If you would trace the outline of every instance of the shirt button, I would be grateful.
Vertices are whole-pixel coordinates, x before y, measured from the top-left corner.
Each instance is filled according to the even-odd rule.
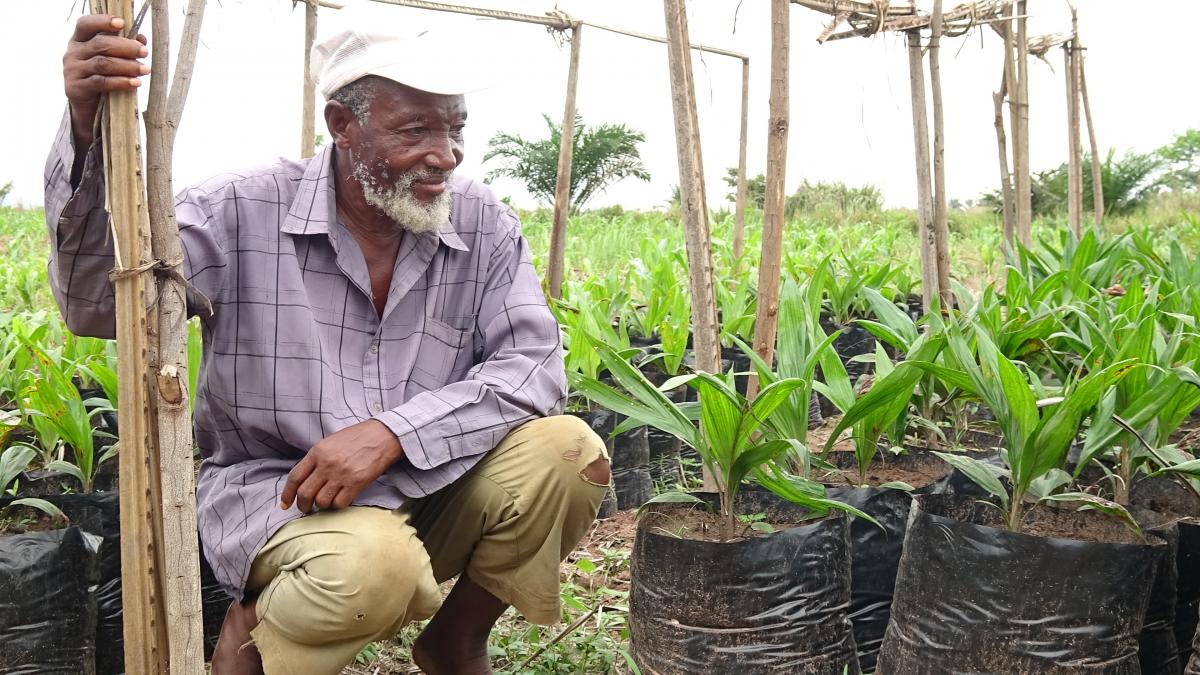
[[[369,348],[369,352],[373,354],[377,354],[379,350],[379,345],[378,341],[371,341]]]
[[[376,413],[380,413],[383,409],[382,404],[378,402],[376,402],[372,404],[372,410]]]

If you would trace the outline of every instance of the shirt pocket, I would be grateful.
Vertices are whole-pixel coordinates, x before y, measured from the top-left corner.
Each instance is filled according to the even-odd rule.
[[[426,390],[433,390],[449,384],[453,381],[462,361],[469,358],[472,351],[472,336],[474,327],[460,329],[440,319],[426,316],[424,325],[418,328],[419,340],[414,366],[414,382]]]

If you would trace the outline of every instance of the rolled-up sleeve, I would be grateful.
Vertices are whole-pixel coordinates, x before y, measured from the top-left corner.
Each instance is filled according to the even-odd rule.
[[[45,215],[50,241],[49,278],[53,294],[69,329],[79,335],[112,338],[115,332],[113,289],[107,278],[113,267],[114,253],[107,212],[99,143],[95,143],[87,152],[80,182],[77,188],[71,185],[71,175],[76,153],[68,110],[64,116],[46,165],[45,176]]]
[[[45,215],[50,243],[49,278],[53,294],[68,328],[75,334],[112,339],[115,335],[115,305],[113,285],[109,278],[115,263],[114,248],[106,202],[101,145],[97,142],[88,150],[78,187],[70,183],[76,153],[69,110],[64,116],[46,164],[45,175]],[[214,221],[203,192],[189,188],[176,198],[176,213],[184,255],[184,275],[193,286],[188,296],[190,312],[205,304],[199,296],[209,299],[217,297],[224,285],[225,256],[220,229]]]
[[[484,357],[462,380],[416,396],[399,406],[374,416],[394,432],[401,442],[404,458],[393,471],[430,470],[455,459],[487,453],[512,429],[534,418],[560,414],[567,396],[560,331],[541,290],[527,246],[515,217],[506,210],[501,216],[502,224],[491,256],[478,322],[484,341]]]

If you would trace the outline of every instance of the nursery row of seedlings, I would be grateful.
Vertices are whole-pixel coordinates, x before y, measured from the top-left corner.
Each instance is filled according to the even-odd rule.
[[[112,342],[70,335],[55,311],[31,310],[0,316],[0,598],[0,667],[37,665],[29,672],[118,673],[125,672],[121,596],[119,506],[116,488],[117,420],[116,354]],[[202,560],[207,649],[213,646],[228,599]],[[200,335],[193,325],[189,342],[190,371],[195,378],[200,356]]]
[[[956,292],[956,305],[915,319],[908,307],[867,284],[857,289],[851,332],[830,317],[835,274],[826,260],[803,281],[784,284],[775,362],[765,363],[729,328],[724,336],[750,363],[719,374],[691,372],[666,343],[627,338],[620,315],[598,293],[567,308],[572,388],[592,415],[618,414],[613,439],[645,425],[693,450],[718,481],[717,493],[672,489],[645,500],[633,554],[630,627],[633,657],[648,672],[985,672],[1198,673],[1200,658],[1193,655],[1200,600],[1200,466],[1184,433],[1200,403],[1200,266],[1174,244],[1163,254],[1136,234],[1102,240],[1091,234],[1013,256],[1002,288]],[[828,435],[809,435],[816,400],[841,413]],[[737,385],[743,372],[756,374],[763,388],[749,401]],[[857,329],[870,337],[839,343]],[[626,469],[616,456],[614,476]]]

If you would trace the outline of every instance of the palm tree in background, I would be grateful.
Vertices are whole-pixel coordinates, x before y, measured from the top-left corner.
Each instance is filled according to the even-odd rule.
[[[616,182],[630,177],[649,182],[650,176],[642,163],[637,145],[645,141],[645,135],[622,124],[606,124],[590,127],[584,124],[581,116],[576,116],[573,143],[573,163],[570,185],[571,213],[577,212],[581,206]],[[556,187],[558,158],[561,141],[561,125],[555,124],[549,116],[542,114],[551,135],[547,139],[527,140],[515,134],[497,133],[489,142],[483,162],[498,158],[506,162],[487,174],[487,183],[499,177],[513,178],[524,183],[529,193],[542,202],[553,204]]]

